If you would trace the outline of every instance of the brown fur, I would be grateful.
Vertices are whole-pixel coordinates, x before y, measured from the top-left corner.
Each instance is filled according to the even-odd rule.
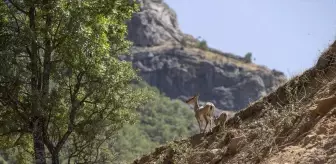
[[[203,132],[204,134],[205,132],[205,131],[209,123],[210,123],[210,131],[212,131],[212,119],[214,115],[215,107],[213,103],[209,102],[208,102],[203,106],[199,106],[198,101],[199,94],[196,94],[196,95],[192,97],[186,101],[184,101],[188,104],[193,104],[194,106],[195,116],[199,126],[200,130],[200,132],[202,132],[201,125],[205,120],[206,124],[204,129]]]
[[[219,125],[225,125],[225,123],[228,117],[228,114],[225,112],[223,112],[219,115],[221,116],[215,117],[214,122],[216,126]]]
[[[186,101],[187,105],[188,104],[197,97],[198,100],[199,93],[189,99],[187,100]]]

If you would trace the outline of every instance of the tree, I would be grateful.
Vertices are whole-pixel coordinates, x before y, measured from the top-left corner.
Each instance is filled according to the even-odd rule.
[[[250,63],[252,62],[252,53],[250,52],[248,52],[244,57],[245,62]]]
[[[9,140],[12,146],[28,146],[20,144],[23,140],[32,139],[30,144],[34,151],[34,159],[36,163],[46,164],[46,156],[45,145],[52,158],[52,163],[59,163],[59,155],[62,149],[66,145],[68,150],[74,151],[79,149],[77,143],[81,144],[88,140],[87,145],[95,145],[98,150],[111,133],[122,127],[123,124],[131,122],[134,117],[133,110],[146,100],[149,95],[146,90],[133,88],[129,84],[138,78],[130,63],[118,61],[117,56],[122,53],[126,53],[130,44],[125,38],[127,30],[125,23],[138,8],[137,4],[129,0],[99,0],[83,1],[49,0],[35,1],[31,0],[23,1],[5,0],[0,3],[0,71],[0,126],[1,140]],[[96,157],[101,156],[100,151],[91,151],[97,152]],[[89,157],[86,161],[98,159]]]

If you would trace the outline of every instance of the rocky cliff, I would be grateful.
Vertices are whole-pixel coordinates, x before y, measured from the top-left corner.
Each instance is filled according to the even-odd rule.
[[[131,51],[133,56],[121,56],[122,60],[132,61],[134,67],[138,69],[140,74],[147,83],[158,88],[161,92],[165,93],[168,97],[184,100],[188,97],[200,92],[200,101],[212,101],[217,108],[225,110],[238,110],[246,106],[252,102],[272,91],[278,86],[284,82],[286,78],[283,73],[250,63],[246,63],[242,57],[237,56],[209,48],[203,50],[197,47],[199,41],[190,35],[182,33],[179,28],[175,12],[166,4],[161,0],[140,0],[141,7],[141,11],[135,14],[132,19],[128,22],[128,39],[135,44]]]

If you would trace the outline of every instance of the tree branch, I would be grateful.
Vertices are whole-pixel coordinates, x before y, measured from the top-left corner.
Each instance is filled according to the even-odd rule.
[[[88,147],[88,145],[89,147],[91,142],[79,142],[83,145],[79,145],[79,146],[76,144],[80,144],[78,142],[74,141],[74,145],[75,149],[68,157],[78,157],[80,153],[82,153],[84,149]]]
[[[81,72],[79,72],[76,78],[77,80],[76,84],[75,84],[73,92],[72,91],[71,86],[70,89],[71,103],[71,107],[69,116],[68,129],[60,140],[57,144],[55,150],[55,151],[59,151],[62,146],[63,146],[65,142],[73,131],[74,127],[76,126],[75,123],[75,119],[77,111],[82,105],[86,100],[89,97],[95,92],[92,90],[85,94],[82,100],[78,100],[77,97],[77,95],[81,87],[81,83],[85,73],[84,71]]]
[[[30,58],[32,57],[32,54],[28,46],[24,46],[26,47],[26,50]]]
[[[24,121],[29,122],[28,116],[27,118],[26,115],[24,115],[18,108],[18,104],[19,106],[20,104],[21,108],[26,109],[24,104],[18,100],[11,98],[13,97],[9,94],[6,94],[5,97],[0,97],[0,103],[4,105],[5,106],[9,105],[14,111],[18,113],[18,114]],[[9,92],[6,88],[6,92],[8,93],[12,93],[10,92]],[[5,101],[3,100],[7,100],[7,104]]]
[[[99,158],[99,150],[103,143],[106,142],[107,138],[104,138],[106,139],[102,139],[104,140],[97,144],[99,145],[96,147],[96,154],[95,159],[93,163],[99,163],[97,162]]]
[[[53,143],[49,140],[46,129],[45,129],[43,133],[43,141],[51,153],[52,152],[54,151],[54,147]]]
[[[11,3],[11,5],[12,5],[18,10],[23,13],[27,15],[30,14],[26,11],[25,11],[22,9],[15,3],[11,0],[9,0],[7,1]]]
[[[61,19],[59,21],[54,34],[52,35],[53,41],[54,43],[55,41],[55,37],[57,34],[59,30],[61,23],[63,19],[63,17],[61,17]]]
[[[56,152],[60,151],[61,147],[63,146],[65,142],[73,131],[74,126],[75,114],[76,114],[78,107],[79,109],[80,103],[76,98],[77,95],[81,86],[81,82],[83,78],[85,72],[79,72],[76,78],[77,80],[73,93],[72,92],[71,94],[72,90],[70,86],[71,105],[71,108],[69,116],[68,130],[65,133],[56,145],[55,150]]]
[[[11,15],[14,19],[17,26],[16,28],[17,28],[18,33],[20,33],[20,27],[18,23],[18,19],[16,18],[14,13],[10,12]]]
[[[8,132],[0,134],[0,136],[5,136],[10,135],[14,133],[21,133],[19,134],[26,133],[31,133],[31,131],[27,129],[11,129],[13,130],[9,130]]]
[[[69,96],[71,96],[71,100],[72,104],[73,104],[78,93],[81,86],[81,83],[85,72],[83,71],[81,72],[79,72],[76,78],[77,81],[74,87],[75,87],[72,94]]]
[[[71,16],[67,26],[65,26],[69,28],[68,31],[67,35],[64,35],[64,36],[57,39],[53,39],[53,48],[55,49],[60,46],[73,31],[74,27],[73,29],[74,25],[71,23],[73,23],[73,19]],[[54,35],[55,38],[56,34],[56,32]]]

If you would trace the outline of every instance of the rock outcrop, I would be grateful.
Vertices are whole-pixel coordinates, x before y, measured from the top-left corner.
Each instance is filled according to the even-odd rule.
[[[139,0],[140,4],[140,12],[134,14],[131,20],[127,22],[128,26],[128,39],[133,42],[137,46],[153,46],[160,45],[168,41],[176,42],[181,40],[183,35],[179,28],[176,13],[165,3],[161,0]]]
[[[236,56],[229,53],[225,53],[209,47],[206,51],[197,48],[198,40],[190,35],[182,33],[179,28],[175,12],[166,4],[161,0],[140,0],[141,11],[133,15],[132,20],[128,22],[128,39],[134,43],[132,50],[133,56],[122,56],[121,59],[131,61],[134,67],[140,70],[140,74],[147,83],[158,88],[162,92],[171,98],[184,100],[198,92],[200,95],[200,101],[210,101],[214,103],[217,108],[225,110],[239,110],[246,106],[250,103],[267,94],[286,80],[283,73],[250,63],[246,63],[242,57]]]

